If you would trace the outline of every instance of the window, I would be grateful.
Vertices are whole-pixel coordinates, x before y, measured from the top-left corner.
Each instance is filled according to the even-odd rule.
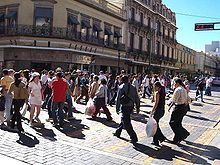
[[[114,30],[114,44],[118,46],[119,46],[119,40],[122,36],[120,32],[120,28],[115,27]]]
[[[9,10],[5,16],[5,19],[7,19],[7,26],[11,28],[12,27],[16,27],[17,25],[17,11],[11,11]]]
[[[131,8],[131,20],[135,20],[135,9],[133,8]]]
[[[5,24],[5,20],[4,16],[5,18],[5,13],[1,12],[3,13],[0,13],[0,34],[3,34],[4,32]]]
[[[110,36],[113,35],[113,34],[111,30],[111,26],[109,26],[105,25],[104,37],[104,41],[105,45],[110,46]]]
[[[144,17],[142,12],[140,15],[140,19],[141,27],[144,23]]]
[[[90,24],[90,20],[85,18],[83,18],[81,22],[81,39],[87,41],[89,40],[89,29],[92,28]]]
[[[147,39],[147,52],[150,53],[151,51],[151,40],[149,39]]]
[[[151,19],[152,18],[148,17],[148,27],[152,28],[151,27]]]
[[[164,25],[163,26],[163,39],[165,36],[165,31],[166,29]]]
[[[134,48],[134,34],[132,33],[130,33],[130,48],[132,52]]]
[[[174,48],[172,48],[172,59],[174,59]]]
[[[100,32],[103,31],[100,25],[100,22],[95,22],[94,20],[93,27],[93,35],[94,39],[99,39],[100,37]]]
[[[168,38],[170,38],[170,29],[168,29]]]
[[[53,13],[52,8],[48,8],[36,7],[35,10],[35,25],[37,28],[37,33],[39,28],[41,35],[49,35],[51,31],[52,27],[52,25]]]
[[[166,46],[162,45],[162,55],[164,58],[165,47]]]
[[[161,42],[157,41],[156,48],[156,54],[159,55],[160,55],[160,43]]]
[[[75,37],[77,36],[77,25],[79,25],[79,22],[77,18],[77,15],[69,14],[68,15],[67,23],[68,25],[68,31],[71,33],[67,35],[73,36],[72,35]]]
[[[142,51],[142,46],[143,48],[142,44],[143,46],[143,37],[139,36],[139,50]]]
[[[167,58],[169,58],[170,52],[170,48],[168,46],[167,48]]]
[[[156,28],[157,32],[159,32],[161,31],[161,23],[158,21],[156,22],[156,26],[157,30]]]

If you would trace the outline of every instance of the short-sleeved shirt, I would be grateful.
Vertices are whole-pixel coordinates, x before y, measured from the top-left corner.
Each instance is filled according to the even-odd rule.
[[[1,85],[6,87],[4,88],[7,90],[8,90],[10,86],[11,83],[15,81],[14,80],[10,75],[9,77],[8,75],[1,78]]]
[[[58,79],[53,80],[51,88],[52,88],[53,103],[54,102],[65,102],[66,100],[67,84],[66,80],[65,80],[61,78],[56,78]]]
[[[185,89],[181,86],[177,87],[174,91],[172,101],[177,105],[186,104],[188,101],[188,95],[186,89]]]

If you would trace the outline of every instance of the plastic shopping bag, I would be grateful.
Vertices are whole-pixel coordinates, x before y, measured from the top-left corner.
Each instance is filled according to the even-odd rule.
[[[95,110],[95,106],[93,101],[91,97],[87,103],[85,113],[85,115],[92,116],[94,114]]]
[[[157,130],[157,124],[156,120],[152,117],[150,117],[147,123],[146,127],[146,131],[147,137],[153,137],[155,134]]]

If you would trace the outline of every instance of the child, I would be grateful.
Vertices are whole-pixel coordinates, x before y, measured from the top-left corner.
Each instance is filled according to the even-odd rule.
[[[5,104],[5,100],[4,95],[3,88],[4,87],[0,86],[0,127],[1,129],[4,125],[4,118]]]

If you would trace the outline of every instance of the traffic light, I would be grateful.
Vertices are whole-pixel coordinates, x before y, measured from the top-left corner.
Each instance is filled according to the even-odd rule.
[[[195,31],[200,31],[211,30],[215,30],[214,27],[214,23],[196,23],[195,26]]]

